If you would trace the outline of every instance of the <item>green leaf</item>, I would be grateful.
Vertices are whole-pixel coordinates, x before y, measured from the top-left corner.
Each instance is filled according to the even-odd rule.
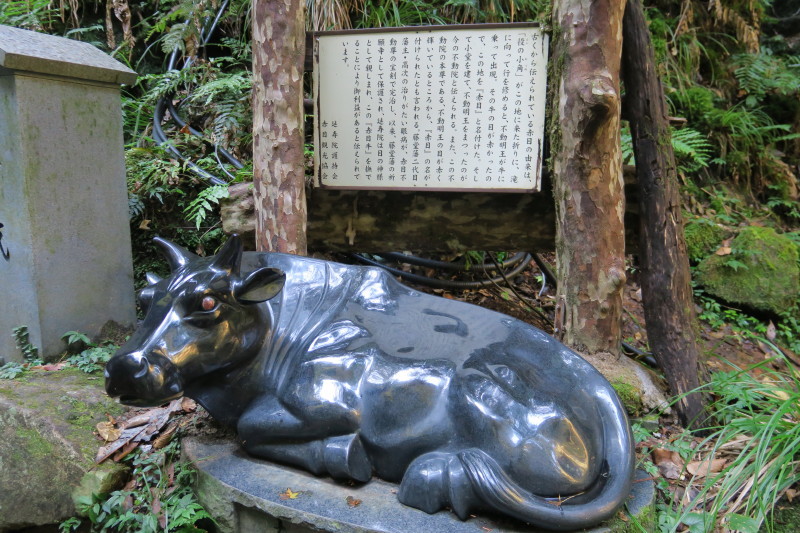
[[[725,265],[733,269],[733,270],[738,272],[739,269],[746,270],[748,269],[748,266],[744,263],[736,259],[730,259],[725,262]]]
[[[732,530],[744,533],[758,533],[760,528],[760,522],[754,518],[739,514],[732,514],[728,516],[728,527]]]

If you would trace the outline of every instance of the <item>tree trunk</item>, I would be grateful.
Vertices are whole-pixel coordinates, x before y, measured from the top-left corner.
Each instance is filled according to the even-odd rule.
[[[305,53],[305,0],[253,0],[253,60],[254,78],[253,91],[254,105],[253,138],[254,192],[256,211],[256,248],[261,251],[274,251],[301,254],[306,254],[306,201],[305,194],[303,112],[303,80]]]
[[[556,251],[559,279],[556,314],[556,332],[564,342],[580,351],[619,353],[621,334],[622,290],[625,283],[624,224],[624,201],[619,129],[620,121],[619,75],[621,51],[621,27],[624,3],[613,0],[554,0],[554,60],[551,133],[556,211]]]
[[[624,15],[624,37],[623,58],[626,93],[626,117],[630,121],[639,187],[640,235],[639,253],[641,266],[642,292],[649,343],[657,361],[664,372],[672,393],[682,395],[699,387],[698,351],[695,340],[696,333],[687,249],[684,238],[682,216],[674,155],[671,144],[667,111],[663,91],[655,70],[655,60],[641,0],[629,0]],[[684,426],[700,422],[703,409],[700,393],[681,397],[676,406]]]

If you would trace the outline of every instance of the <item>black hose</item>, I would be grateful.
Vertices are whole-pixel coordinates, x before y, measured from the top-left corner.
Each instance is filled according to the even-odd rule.
[[[439,261],[401,253],[393,252],[381,253],[379,256],[391,259],[395,261],[423,267],[445,270],[464,271],[478,271],[483,272],[498,269],[494,263],[474,264],[467,265],[466,261],[451,262]],[[520,252],[498,265],[502,268],[509,268],[515,266],[521,261],[525,259],[530,260],[530,255],[524,252]]]
[[[153,116],[153,137],[158,142],[170,153],[181,161],[193,172],[198,176],[216,185],[224,185],[228,183],[205,170],[189,159],[173,145],[169,143],[161,125],[164,118],[165,106],[170,113],[172,120],[181,128],[187,128],[194,135],[212,145],[216,153],[220,153],[235,168],[240,169],[244,166],[241,162],[221,146],[203,138],[203,134],[186,123],[181,117],[171,100],[171,96],[167,95],[158,100],[155,106]],[[228,7],[229,0],[224,0],[210,25],[207,20],[201,33],[201,46],[207,45],[224,11]],[[174,69],[177,61],[178,49],[174,49],[170,56],[167,69],[169,71]],[[217,157],[218,164],[223,171],[230,176],[222,164]],[[185,68],[192,63],[188,59],[181,68]]]
[[[192,171],[200,177],[207,180],[216,185],[225,185],[226,182],[206,171],[184,156],[176,147],[169,143],[161,126],[161,122],[163,118],[164,98],[156,103],[154,111],[153,132],[153,138],[167,151],[183,162]]]
[[[370,265],[382,268],[395,275],[399,276],[404,279],[410,281],[434,288],[449,289],[477,289],[495,285],[503,282],[503,276],[498,276],[490,279],[475,281],[462,281],[444,280],[422,276],[406,272],[371,259],[359,254],[350,254],[357,260]],[[527,267],[530,260],[530,254],[524,253],[527,259],[522,261],[511,271],[504,276],[510,278],[519,274]],[[405,258],[409,257],[402,254],[398,254]]]

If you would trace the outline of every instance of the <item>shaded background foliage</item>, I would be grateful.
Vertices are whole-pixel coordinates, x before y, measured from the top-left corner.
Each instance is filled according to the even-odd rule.
[[[221,237],[213,203],[222,195],[221,190],[208,191],[209,183],[188,171],[187,165],[154,141],[152,121],[158,99],[169,98],[202,137],[170,122],[163,124],[171,144],[204,169],[227,182],[249,180],[251,152],[250,0],[147,0],[135,3],[124,0],[10,0],[0,5],[0,22],[92,42],[140,73],[139,83],[125,90],[123,99],[132,223],[137,255],[137,280],[144,269],[141,258],[150,254],[149,237],[156,231],[202,253],[217,246]],[[731,187],[751,202],[762,202],[787,223],[794,224],[800,214],[788,204],[798,199],[797,169],[800,162],[800,33],[799,5],[789,0],[654,0],[646,3],[650,27],[674,124],[673,141],[686,191],[707,202],[706,188]],[[549,0],[307,0],[309,30],[461,23],[549,20]],[[219,161],[213,145],[219,145],[244,164],[241,169]],[[632,160],[628,133],[623,131],[626,161]],[[203,35],[219,13],[219,19],[211,36]]]
[[[137,287],[143,285],[145,271],[162,272],[151,239],[157,233],[201,254],[214,252],[223,239],[216,203],[227,194],[226,188],[208,181],[209,174],[220,183],[252,180],[251,52],[250,48],[251,0],[141,0],[7,0],[0,4],[0,23],[92,42],[141,74],[136,86],[123,88],[123,102],[128,190]],[[800,7],[795,0],[648,0],[646,11],[672,118],[672,138],[689,221],[699,221],[734,228],[752,219],[777,227],[800,243],[797,231],[800,221],[798,173],[800,162]],[[550,26],[550,0],[307,0],[309,30],[484,22],[537,21]],[[793,346],[800,348],[799,334],[792,333],[800,315],[796,307],[787,311],[781,321]],[[628,164],[633,162],[629,131],[623,126],[623,157]],[[167,103],[172,105],[186,123],[172,121]]]

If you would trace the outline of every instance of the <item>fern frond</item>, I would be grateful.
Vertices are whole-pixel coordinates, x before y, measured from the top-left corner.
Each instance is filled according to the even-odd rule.
[[[672,130],[672,145],[676,158],[678,169],[685,172],[694,172],[702,168],[707,167],[713,154],[713,146],[708,140],[706,136],[694,129],[686,127],[686,128]]]
[[[188,221],[195,223],[197,230],[201,225],[213,208],[213,204],[218,204],[220,199],[229,197],[228,187],[225,185],[214,185],[201,191],[195,199],[188,204],[184,211],[184,215]]]

